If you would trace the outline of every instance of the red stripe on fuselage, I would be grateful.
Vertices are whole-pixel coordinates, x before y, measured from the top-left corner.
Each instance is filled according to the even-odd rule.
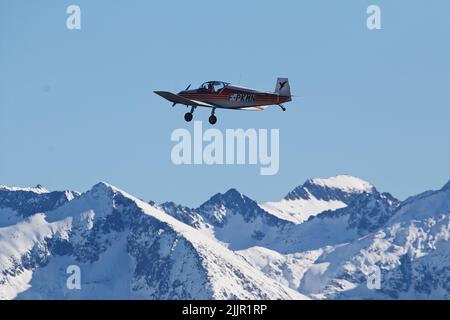
[[[180,94],[181,96],[188,99],[202,101],[212,101],[210,100],[219,101],[225,101],[230,102],[230,96],[236,93],[224,94],[218,94],[214,93],[206,94],[188,93]],[[290,100],[290,97],[282,96],[278,96],[277,94],[255,93],[250,93],[256,96],[253,101],[248,101],[251,102],[259,103],[261,102],[269,104],[277,104],[286,102]],[[241,101],[236,101],[237,105]],[[236,94],[242,94],[241,92]],[[248,93],[243,93],[246,94]]]

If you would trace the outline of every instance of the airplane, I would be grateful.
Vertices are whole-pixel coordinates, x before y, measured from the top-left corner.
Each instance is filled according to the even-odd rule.
[[[191,85],[177,94],[165,91],[155,91],[153,92],[171,102],[173,107],[178,104],[182,105],[191,106],[191,111],[185,114],[184,119],[188,122],[192,121],[194,112],[197,107],[204,107],[212,109],[209,119],[209,124],[214,125],[217,121],[215,114],[215,109],[249,110],[262,111],[268,106],[275,105],[280,107],[283,111],[287,111],[283,104],[292,101],[289,82],[288,78],[278,78],[274,92],[266,92],[234,85],[221,81],[209,81],[204,83],[197,89],[190,89]]]

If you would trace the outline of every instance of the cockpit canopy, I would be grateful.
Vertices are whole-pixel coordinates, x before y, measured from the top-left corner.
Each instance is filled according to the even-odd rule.
[[[202,84],[199,89],[208,90],[206,91],[214,92],[218,92],[222,90],[225,87],[229,85],[230,84],[225,82],[219,81],[209,81]]]

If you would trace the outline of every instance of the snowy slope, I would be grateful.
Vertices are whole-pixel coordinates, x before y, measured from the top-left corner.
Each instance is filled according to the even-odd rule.
[[[311,180],[311,184],[324,188],[340,190],[347,193],[352,193],[354,192],[359,193],[366,192],[370,192],[375,188],[371,184],[359,178],[353,176],[347,175],[340,175],[338,176],[332,177],[325,179],[316,178]]]
[[[141,299],[302,299],[306,297],[267,277],[244,259],[201,232],[177,220],[154,207],[141,201],[110,185],[100,183],[84,194],[52,211],[33,215],[18,224],[0,229],[0,299],[7,299],[49,299],[96,299],[100,298]],[[74,264],[81,268],[82,290],[68,290],[66,286],[66,267]]]
[[[268,249],[255,247],[239,251],[249,262],[268,276],[287,286],[315,299],[450,299],[450,293],[450,197],[450,183],[438,191],[430,191],[408,199],[401,205],[389,195],[376,193],[362,194],[351,201],[347,207],[333,211],[325,212],[294,228],[293,236],[285,243],[280,242],[279,248]],[[381,269],[381,288],[377,290],[367,289],[367,280],[374,265]]]
[[[233,250],[239,250],[249,248],[255,246],[265,246],[270,248],[272,243],[278,239],[280,233],[286,228],[293,223],[279,218],[265,211],[253,200],[233,188],[223,194],[221,193],[216,194],[198,208],[192,209],[170,203],[163,204],[159,207],[168,214],[182,221],[199,230]]]
[[[289,254],[282,254],[276,251],[261,247],[254,247],[247,249],[236,252],[244,257],[248,262],[268,276],[278,282],[295,290],[298,290],[301,280],[303,277],[305,272],[313,265],[316,260],[323,253],[322,249]]]
[[[347,176],[339,176],[331,179],[311,179],[301,187],[288,194],[287,199],[292,202],[301,201],[309,202],[322,201],[328,205],[338,200],[346,203],[343,208],[338,208],[319,212],[302,223],[295,223],[265,210],[254,201],[234,189],[230,190],[223,194],[216,194],[198,208],[192,209],[170,203],[160,205],[161,210],[221,242],[233,250],[242,250],[257,246],[275,250],[281,253],[286,254],[319,249],[323,247],[351,241],[363,235],[376,230],[385,224],[394,213],[399,204],[398,200],[385,193],[380,193],[370,184],[360,179]]]
[[[19,191],[28,192],[32,192],[36,194],[42,194],[49,193],[49,191],[41,185],[37,185],[36,187],[22,187],[12,186],[0,185],[0,191],[8,191],[12,192]]]
[[[375,231],[384,226],[395,213],[398,207],[399,202],[388,194],[382,194],[375,190],[370,193],[363,193],[353,196],[346,207],[340,209],[327,211],[323,212],[303,223],[292,227],[289,230],[290,237],[281,241],[276,242],[281,245],[274,247],[279,250],[290,252],[313,250],[327,246],[331,246],[352,241],[362,236]]]
[[[299,291],[317,298],[344,298],[419,299],[450,299],[450,247],[449,243],[450,235],[450,189],[448,185],[439,191],[426,193],[410,199],[402,205],[384,227],[377,231],[350,243],[335,246],[319,257],[303,277]],[[375,266],[381,268],[381,290],[369,290],[366,285],[369,268]]]
[[[23,218],[39,212],[43,212],[52,210],[62,205],[67,202],[72,200],[79,196],[79,193],[74,191],[59,191],[51,192],[39,185],[34,188],[22,187],[11,187],[0,185],[0,227],[13,225],[21,221]]]
[[[322,201],[325,205],[300,223],[299,215],[286,213],[290,218],[265,210],[253,200],[233,189],[223,194],[216,194],[198,208],[192,209],[169,202],[161,205],[148,204],[106,183],[99,183],[83,194],[67,192],[50,192],[42,188],[0,187],[0,299],[279,299],[376,299],[450,299],[450,182],[439,191],[429,191],[400,202],[387,193],[380,193],[370,183],[348,176],[338,176],[330,179],[311,179],[287,195],[285,201]],[[82,290],[69,290],[66,286],[68,275],[65,271],[70,264],[81,267]],[[369,290],[366,284],[369,271],[374,265],[381,269],[381,290]],[[342,201],[342,208],[333,207],[333,201]]]
[[[265,210],[280,218],[299,224],[320,213],[329,210],[334,210],[345,207],[354,195],[365,193],[372,193],[375,189],[371,184],[361,179],[351,176],[345,175],[341,175],[325,179],[309,179],[302,185],[287,194],[285,198],[277,202],[267,202],[260,205]]]

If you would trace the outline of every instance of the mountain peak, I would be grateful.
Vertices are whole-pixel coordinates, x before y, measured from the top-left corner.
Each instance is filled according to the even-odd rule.
[[[369,193],[376,191],[375,187],[369,183],[359,178],[348,175],[340,175],[328,178],[320,178],[308,179],[304,184],[297,187],[286,195],[285,200],[292,200],[303,199],[305,200],[313,198],[328,200],[334,199],[337,200],[343,200],[354,194]]]
[[[209,222],[217,226],[223,226],[231,216],[240,216],[247,222],[252,221],[258,217],[264,217],[269,214],[262,209],[255,201],[233,188],[224,193],[217,193],[195,210],[198,213]]]
[[[242,198],[243,196],[243,194],[236,189],[235,188],[231,188],[223,194],[224,197],[231,198]]]
[[[353,198],[366,194],[378,194],[375,188],[369,183],[359,178],[348,175],[340,175],[324,179],[318,178],[305,180],[305,183],[297,187],[288,193],[281,201],[273,202],[268,202],[261,205],[263,209],[280,218],[293,222],[297,224],[305,221],[311,217],[329,210],[334,211],[334,210],[346,207]]]
[[[0,185],[0,190],[7,191],[20,191],[33,192],[39,194],[46,193],[50,193],[48,192],[50,191],[45,188],[41,186],[43,185],[38,184],[37,186],[33,188],[31,187],[20,187],[12,186]]]
[[[214,195],[208,200],[199,207],[203,207],[206,205],[216,204],[221,203],[221,204],[226,203],[234,203],[237,201],[242,202],[240,201],[245,201],[247,197],[234,188],[230,189],[224,193],[217,193]]]
[[[119,195],[124,196],[124,197],[134,201],[136,200],[140,200],[126,192],[106,182],[102,181],[94,185],[88,192],[96,198],[98,199],[103,198],[108,199],[117,195]]]
[[[102,181],[99,182],[92,187],[92,189],[99,189],[106,188],[108,189],[115,188],[114,186],[106,182]]]
[[[116,192],[125,193],[125,192],[114,186],[106,182],[102,181],[93,186],[91,189],[91,190],[96,192],[101,191],[106,192],[104,191],[112,192]]]
[[[313,185],[325,188],[336,189],[341,190],[345,192],[372,192],[374,189],[373,185],[359,178],[353,176],[347,175],[340,175],[324,179],[318,178],[306,180],[308,181],[304,185]]]

